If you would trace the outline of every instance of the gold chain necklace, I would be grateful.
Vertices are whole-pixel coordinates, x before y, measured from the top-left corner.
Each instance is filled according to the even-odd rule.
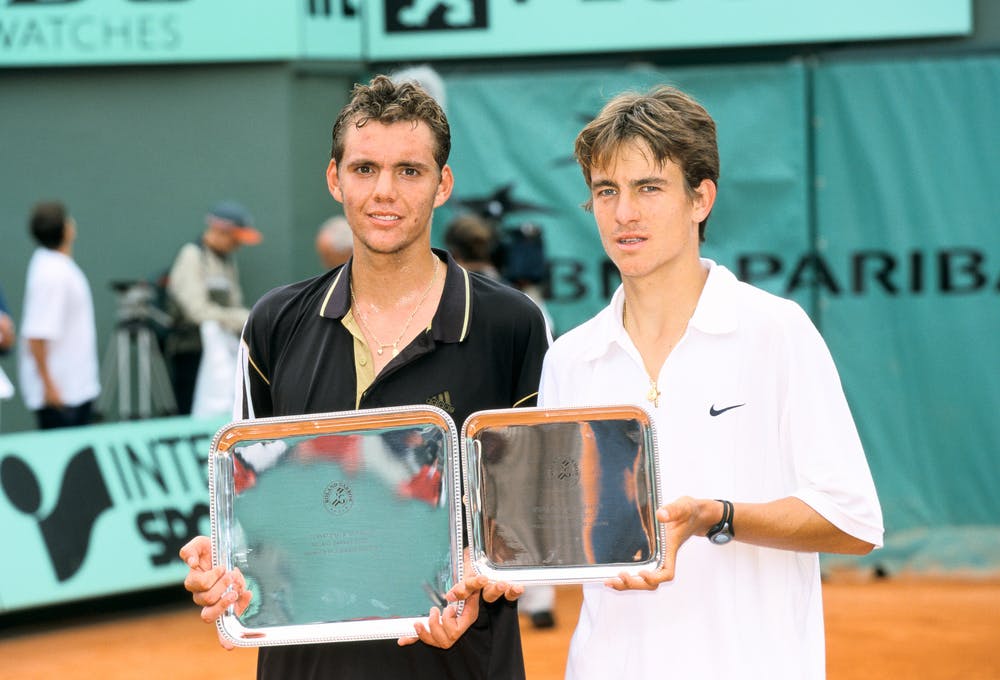
[[[659,408],[659,403],[658,403],[661,392],[658,388],[656,380],[648,374],[648,369],[647,372],[647,376],[649,379],[650,384],[646,396],[647,400],[653,404],[655,408]],[[623,326],[627,333],[626,310],[626,301],[623,301],[623,307],[622,320]]]
[[[432,277],[430,282],[417,303],[409,315],[400,333],[392,343],[381,343],[368,324],[360,305],[356,299],[352,280],[350,284],[350,290],[352,303],[357,312],[363,329],[372,339],[377,346],[377,354],[381,356],[385,348],[392,347],[392,358],[398,357],[399,351],[398,346],[414,317],[426,299],[436,280],[437,276],[439,260],[435,257]]]

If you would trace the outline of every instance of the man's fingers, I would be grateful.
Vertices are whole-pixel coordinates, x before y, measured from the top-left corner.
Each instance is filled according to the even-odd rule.
[[[506,590],[509,586],[504,582],[493,582],[484,587],[481,596],[485,602],[490,603],[495,602]]]
[[[616,577],[606,580],[605,585],[619,591],[632,590],[645,590],[649,591],[657,589],[659,585],[672,579],[672,574],[665,570],[659,570],[653,571],[645,570],[636,575],[631,575],[625,572],[621,573]]]
[[[446,607],[444,615],[437,607],[432,607],[429,613],[426,626],[419,622],[414,625],[415,629],[420,640],[429,645],[446,649],[450,647],[453,641],[450,641],[442,619],[446,616],[448,611],[452,607]]]
[[[420,637],[401,637],[397,639],[397,646],[408,646],[420,641]]]
[[[462,600],[467,600],[477,593],[481,593],[483,600],[489,603],[494,602],[502,596],[509,601],[515,601],[524,593],[524,585],[510,584],[503,582],[491,582],[485,575],[469,576],[451,589],[446,595],[446,600],[453,603]]]
[[[466,600],[460,616],[456,605],[450,605],[441,610],[436,607],[431,607],[426,624],[418,621],[414,626],[416,637],[399,638],[396,643],[400,646],[405,646],[413,644],[419,640],[429,645],[445,649],[450,648],[472,624],[478,618],[480,593],[475,593]]]
[[[210,570],[212,566],[211,559],[211,541],[209,537],[205,536],[197,536],[192,539],[180,549],[179,554],[180,558],[192,569],[200,569],[204,571]]]
[[[480,576],[470,576],[465,578],[451,589],[445,596],[447,601],[454,602],[467,599],[484,588],[489,582],[487,577],[479,575]]]
[[[249,605],[252,599],[252,592],[248,590],[242,590],[239,595],[237,600],[235,603],[235,611],[237,616],[241,616]]]
[[[235,649],[236,645],[222,634],[221,631],[217,631],[217,635],[220,646],[221,646],[228,651]]]
[[[218,611],[212,620],[218,616],[223,610],[231,604],[235,604],[247,591],[236,582],[232,574],[224,574],[216,582],[206,589],[189,589],[192,593],[192,599],[197,605]]]
[[[230,605],[236,604],[239,598],[238,594],[234,591],[230,590],[223,593],[221,597],[213,603],[203,606],[201,613],[202,620],[206,623],[214,623]]]
[[[524,593],[524,586],[515,584],[513,585],[502,582],[489,583],[483,590],[482,595],[483,600],[489,603],[494,602],[502,596],[509,601],[515,601]]]
[[[223,591],[228,585],[231,580],[225,579],[225,567],[219,566],[206,571],[196,570],[190,570],[185,578],[184,583],[185,589],[197,596],[219,586],[221,581]],[[221,593],[220,589],[212,600],[217,599]]]

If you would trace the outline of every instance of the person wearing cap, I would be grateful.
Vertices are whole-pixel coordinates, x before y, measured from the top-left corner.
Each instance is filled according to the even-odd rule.
[[[179,414],[191,413],[197,377],[202,355],[201,327],[204,322],[216,322],[221,329],[238,337],[250,311],[245,305],[234,254],[242,245],[257,245],[262,239],[261,232],[254,228],[252,215],[245,207],[235,201],[223,201],[212,207],[205,219],[206,226],[199,242],[185,244],[179,251],[168,274],[167,290],[175,324],[164,343],[164,352],[171,368],[171,376]]]

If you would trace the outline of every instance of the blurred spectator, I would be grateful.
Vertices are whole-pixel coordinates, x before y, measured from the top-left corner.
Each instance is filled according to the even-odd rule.
[[[320,225],[315,242],[316,251],[324,268],[331,269],[344,263],[351,257],[353,250],[353,234],[345,217],[337,215],[328,219]]]
[[[7,354],[14,344],[16,337],[16,333],[14,324],[2,290],[0,288],[0,355]]]
[[[0,289],[0,356],[7,354],[13,345],[16,338],[16,334],[15,327],[4,297],[2,289]],[[13,395],[14,389],[2,367],[0,367],[0,399],[5,399],[9,398]]]
[[[484,219],[472,213],[468,213],[455,218],[448,224],[444,236],[445,245],[459,265],[470,271],[478,272],[496,280],[502,279],[493,262],[496,248],[495,230]]]
[[[85,275],[72,258],[73,245],[77,235],[77,225],[60,202],[44,202],[36,205],[30,218],[30,231],[39,246],[33,253],[28,267],[21,330],[22,341],[19,350],[19,374],[21,390],[26,406],[35,412],[40,429],[84,425],[91,422],[93,403],[100,391],[95,322],[91,290]]]
[[[447,98],[445,81],[430,64],[410,65],[394,71],[389,75],[394,83],[412,83],[420,87],[436,101],[443,111],[447,112]]]
[[[477,272],[496,280],[503,280],[494,263],[497,246],[496,231],[485,218],[472,213],[466,213],[455,218],[447,225],[444,237],[445,245],[459,265],[472,272]],[[537,628],[549,628],[555,625],[553,610],[555,603],[555,591],[553,586],[539,585],[526,587],[520,601],[519,610],[530,618],[532,625]],[[530,289],[538,294],[536,298],[521,287],[507,283],[513,287],[519,288],[535,301],[545,316],[547,325],[552,328],[537,287]]]
[[[550,327],[552,322],[544,301],[544,288],[548,275],[548,262],[541,228],[533,222],[523,222],[516,227],[504,229],[500,257],[502,274],[512,285],[531,297],[542,310]]]
[[[213,338],[225,338],[224,332],[237,339],[250,311],[244,304],[237,266],[234,255],[241,245],[257,245],[262,239],[261,233],[253,227],[253,217],[245,207],[236,202],[226,201],[215,205],[206,217],[206,227],[199,242],[184,244],[178,253],[168,276],[167,290],[174,318],[174,327],[164,341],[165,355],[171,370],[171,376],[179,414],[191,414],[203,351],[203,324],[213,321],[208,328]],[[234,354],[231,370],[226,372],[225,391],[231,399],[235,360]],[[217,367],[220,375],[227,370],[223,367]]]

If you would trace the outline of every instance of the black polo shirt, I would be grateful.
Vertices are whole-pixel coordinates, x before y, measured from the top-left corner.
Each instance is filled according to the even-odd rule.
[[[459,427],[472,412],[485,409],[534,405],[548,333],[540,310],[527,296],[500,283],[461,268],[444,251],[434,251],[447,265],[444,292],[430,326],[385,367],[358,399],[353,336],[342,322],[351,305],[349,282],[352,261],[321,276],[273,290],[260,299],[251,312],[243,334],[243,380],[238,398],[245,418],[290,415],[429,403],[448,412]],[[479,618],[449,651],[419,643],[402,648],[393,640],[261,648],[258,659],[259,680],[312,678],[363,679],[375,678],[508,680],[525,677],[516,607],[501,600],[491,605],[481,605]]]

